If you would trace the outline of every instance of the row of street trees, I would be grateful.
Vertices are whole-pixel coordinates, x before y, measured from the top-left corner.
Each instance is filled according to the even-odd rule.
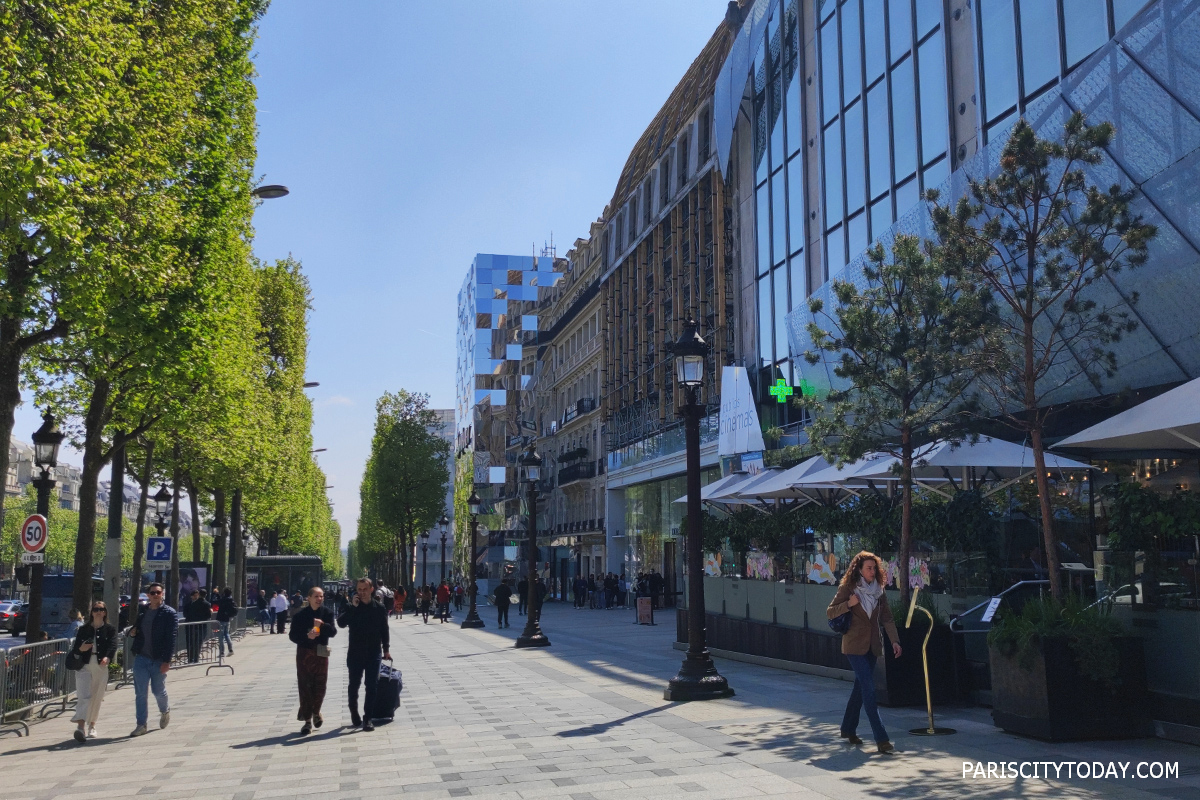
[[[414,577],[410,556],[417,536],[433,527],[446,511],[446,496],[450,475],[448,465],[451,445],[441,436],[443,424],[436,412],[428,408],[428,395],[411,393],[402,389],[395,393],[385,393],[377,402],[377,415],[371,449],[360,487],[361,508],[356,539],[350,543],[354,571],[348,574],[352,578],[362,577],[364,569],[382,577],[394,586],[412,585]]]
[[[1129,209],[1134,193],[1115,184],[1105,190],[1089,183],[1086,168],[1099,164],[1116,131],[1109,122],[1092,126],[1077,112],[1066,123],[1062,142],[1039,138],[1023,119],[1017,123],[1002,151],[998,175],[971,180],[965,197],[944,204],[935,192],[928,193],[935,236],[931,242],[900,235],[889,251],[878,245],[868,253],[862,288],[846,280],[833,283],[836,306],[827,312],[819,300],[812,300],[809,330],[815,349],[804,356],[812,365],[828,358],[844,385],[824,398],[805,397],[798,400],[815,415],[809,437],[831,461],[853,461],[869,451],[882,451],[899,458],[902,508],[899,563],[907,566],[912,539],[914,453],[920,445],[940,438],[969,439],[982,420],[999,418],[1028,441],[1033,452],[1046,561],[1053,595],[1061,598],[1058,546],[1044,454],[1049,392],[1084,379],[1100,390],[1100,375],[1113,376],[1117,367],[1112,345],[1137,326],[1126,306],[1136,303],[1136,295],[1117,305],[1101,304],[1096,284],[1122,269],[1143,265],[1156,229]],[[907,603],[908,569],[899,570],[899,589]]]
[[[132,567],[139,576],[147,496],[153,482],[168,481],[175,497],[170,532],[179,537],[179,499],[185,492],[191,503],[193,557],[200,556],[200,519],[210,510],[224,527],[227,502],[233,518],[213,542],[214,582],[234,581],[224,573],[226,527],[236,555],[244,526],[264,538],[268,532],[293,551],[320,554],[334,570],[340,566],[337,529],[324,494],[325,480],[310,455],[311,404],[303,394],[310,289],[296,261],[261,264],[251,254],[256,123],[251,46],[265,0],[182,0],[168,4],[123,0],[19,0],[0,7],[0,214],[0,439],[9,440],[23,389],[64,419],[68,438],[83,454],[74,560],[74,604],[85,609],[90,601],[92,568],[98,563],[96,493],[101,471],[111,464],[115,490],[127,471],[142,486]],[[0,475],[8,468],[8,447],[0,448]],[[120,537],[120,506],[108,518]]]

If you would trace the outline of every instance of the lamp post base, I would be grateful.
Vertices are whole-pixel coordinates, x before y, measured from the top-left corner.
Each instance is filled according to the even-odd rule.
[[[466,617],[460,625],[460,629],[481,628],[485,627],[484,621],[477,614],[472,612]]]
[[[515,648],[543,647],[547,647],[551,645],[550,641],[542,631],[539,624],[531,617],[529,621],[522,633],[515,641]]]
[[[726,679],[718,673],[707,650],[703,650],[699,653],[695,654],[689,652],[685,658],[678,673],[669,683],[663,698],[668,701],[697,701],[727,698],[734,696],[735,692],[730,688]]]

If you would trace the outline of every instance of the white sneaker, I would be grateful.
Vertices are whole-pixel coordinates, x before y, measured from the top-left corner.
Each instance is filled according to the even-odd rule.
[[[98,733],[94,725],[88,727],[87,734],[86,733],[87,738],[97,738]]]
[[[165,729],[168,725],[170,721],[170,711],[165,711],[160,716],[159,725],[160,729]]]
[[[144,735],[148,733],[147,725],[138,725],[130,734],[131,737],[136,737]]]

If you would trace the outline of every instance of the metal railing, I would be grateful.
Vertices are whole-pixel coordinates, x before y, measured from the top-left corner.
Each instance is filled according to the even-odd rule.
[[[949,628],[952,633],[984,633],[988,631],[980,629],[955,629],[956,623],[961,625],[963,618],[977,610],[986,607],[994,600],[998,599],[1023,586],[1030,585],[1048,585],[1050,580],[1022,580],[999,593],[963,612],[951,618]]]
[[[39,716],[45,716],[53,705],[59,705],[58,712],[65,711],[75,691],[75,673],[65,668],[65,658],[74,640],[69,639],[56,639],[37,643],[20,645],[1,651],[4,669],[3,680],[0,684],[0,728],[7,726],[18,726],[17,734],[29,732],[25,719],[31,715],[34,709],[40,707]]]

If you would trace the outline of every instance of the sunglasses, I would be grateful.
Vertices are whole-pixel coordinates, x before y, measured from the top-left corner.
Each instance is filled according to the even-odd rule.
[[[100,607],[95,607],[91,609],[91,613],[106,613],[106,608]]]
[[[163,592],[160,590],[153,590],[149,592],[148,591],[148,595],[161,595]]]

